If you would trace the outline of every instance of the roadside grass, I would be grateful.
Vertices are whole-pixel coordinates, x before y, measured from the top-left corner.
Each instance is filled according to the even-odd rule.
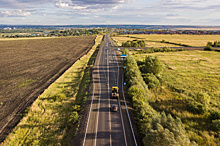
[[[208,41],[212,42],[220,40],[220,35],[188,35],[182,34],[183,35],[174,34],[176,35],[160,34],[142,35],[144,34],[137,35],[135,34],[133,35],[124,35],[114,36],[112,37],[114,41],[118,43],[119,46],[121,46],[122,42],[127,42],[128,40],[132,41],[133,40],[145,40],[147,45],[145,46],[150,47],[179,47],[182,45],[189,45],[187,46],[199,47],[205,47]],[[169,43],[162,42],[163,40],[167,42],[174,43],[176,43],[174,44],[167,44]],[[176,45],[175,44],[180,44],[182,44],[180,45]]]
[[[69,140],[74,136],[78,129],[78,125],[80,120],[78,113],[81,109],[82,101],[86,101],[87,96],[86,89],[90,80],[90,68],[92,65],[92,61],[94,58],[94,53],[97,53],[96,48],[102,39],[102,35],[98,35],[96,39],[96,43],[88,53],[81,58],[71,67],[59,78],[45,90],[43,94],[39,96],[29,108],[25,111],[23,119],[20,122],[12,131],[1,145],[52,145],[63,145],[68,144]],[[71,130],[72,133],[70,133],[70,128]]]
[[[182,121],[186,128],[187,133],[191,141],[196,141],[200,145],[220,145],[219,134],[219,130],[217,132],[210,128],[212,122],[209,118],[210,112],[212,110],[220,111],[220,69],[220,52],[204,51],[193,51],[171,52],[161,53],[139,54],[134,50],[131,51],[136,60],[140,61],[144,60],[146,56],[157,56],[163,65],[163,70],[161,74],[162,80],[162,85],[159,87],[151,90],[153,100],[150,104],[154,109],[160,112],[164,111],[174,116],[178,116]],[[195,101],[197,94],[202,92],[206,94],[210,97],[210,101],[204,105],[206,109],[205,113],[201,114],[195,114],[187,110],[187,104],[191,101]]]

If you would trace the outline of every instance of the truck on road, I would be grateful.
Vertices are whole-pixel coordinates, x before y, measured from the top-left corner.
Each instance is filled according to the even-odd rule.
[[[112,87],[112,98],[119,98],[119,93],[118,92],[119,88],[117,87]]]

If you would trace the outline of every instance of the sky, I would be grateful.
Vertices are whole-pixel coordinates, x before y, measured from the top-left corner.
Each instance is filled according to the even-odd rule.
[[[107,1],[99,0],[0,0],[0,24],[23,25],[93,25],[106,25],[108,19],[108,24],[113,25],[131,24],[136,25],[197,25],[216,26],[220,26],[220,0],[105,0]]]

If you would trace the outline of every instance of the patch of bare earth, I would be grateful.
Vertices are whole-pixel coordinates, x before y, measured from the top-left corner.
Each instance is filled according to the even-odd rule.
[[[21,118],[21,114],[44,90],[77,60],[86,53],[87,53],[94,44],[95,40],[95,36],[85,36],[81,37],[67,37],[63,38],[43,39],[39,39],[7,41],[1,41],[0,44],[0,99],[0,142],[2,142],[7,135],[18,122]]]

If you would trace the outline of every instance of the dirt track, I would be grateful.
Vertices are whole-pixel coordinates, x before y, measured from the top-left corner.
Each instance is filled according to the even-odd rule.
[[[0,141],[1,143],[13,127],[17,124],[21,117],[20,115],[45,89],[78,59],[88,51],[93,46],[95,41],[95,37],[77,37],[61,38],[29,40],[11,41],[1,41],[0,44],[0,87]]]

